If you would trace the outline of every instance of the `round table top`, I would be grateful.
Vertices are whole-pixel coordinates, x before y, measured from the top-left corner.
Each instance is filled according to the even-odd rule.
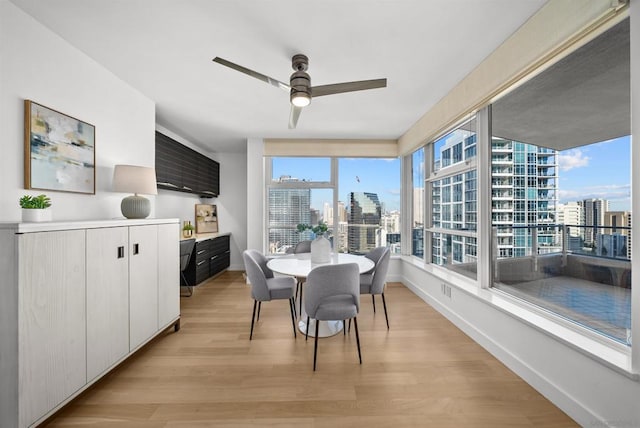
[[[300,253],[298,254],[292,254],[272,259],[267,263],[267,267],[276,273],[293,276],[300,278],[306,278],[311,270],[315,267],[330,264],[358,263],[359,273],[364,273],[370,270],[374,267],[374,262],[366,257],[357,255],[342,253],[331,253],[331,262],[325,263],[311,263],[311,253]]]

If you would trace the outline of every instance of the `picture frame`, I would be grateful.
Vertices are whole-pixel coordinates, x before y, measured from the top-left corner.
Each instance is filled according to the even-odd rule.
[[[24,188],[88,194],[95,194],[95,126],[83,121],[32,101],[25,99],[24,144]]]
[[[208,204],[195,204],[196,234],[207,233],[218,233],[218,224],[217,209],[216,205]]]

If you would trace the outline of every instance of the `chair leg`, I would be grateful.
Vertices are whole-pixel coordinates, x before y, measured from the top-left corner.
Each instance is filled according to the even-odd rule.
[[[348,329],[349,327],[349,331],[350,333],[351,325],[351,319],[349,319],[349,324]]]
[[[315,336],[314,355],[314,360],[313,369],[315,372],[316,368],[317,352],[318,343],[318,339],[319,331],[318,333],[319,322],[320,321],[316,320],[315,329]]]
[[[295,301],[293,297],[289,299],[288,298],[289,302],[290,310],[291,314],[293,330],[294,334],[294,338],[297,338],[296,331],[295,319],[296,319],[294,314],[295,310]]]
[[[384,308],[385,315],[387,327],[389,330],[389,324],[387,310],[385,298],[384,293],[381,294]]]
[[[374,315],[376,311],[375,302],[375,295],[372,294],[372,299],[373,309]]]
[[[305,340],[305,342],[308,338],[309,325],[310,319],[308,315],[306,322],[306,327]]]
[[[256,312],[257,300],[254,300],[253,311],[252,316],[251,329],[250,336],[250,340],[252,340],[252,336],[254,325],[255,316]]]
[[[259,321],[261,306],[261,301],[259,302],[258,303],[257,317],[256,321]]]
[[[354,317],[353,320],[354,320],[354,324],[356,336],[357,345],[359,360],[360,364],[362,364],[361,352],[359,339],[359,335],[357,323],[357,317]]]
[[[346,320],[343,320],[343,335],[346,336]]]
[[[299,312],[301,315],[302,317],[302,310],[303,292],[303,284],[301,280],[300,285],[299,302]]]

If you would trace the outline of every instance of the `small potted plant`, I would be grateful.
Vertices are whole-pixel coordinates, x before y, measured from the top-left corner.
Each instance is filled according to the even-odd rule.
[[[51,210],[47,209],[51,206],[51,201],[49,197],[43,194],[37,196],[25,195],[19,199],[19,203],[22,209],[22,222],[40,222],[51,221]]]
[[[191,221],[184,221],[183,226],[183,237],[188,238],[192,237],[192,236],[194,232],[194,227],[191,223]]]
[[[328,225],[323,222],[319,222],[318,225],[314,226],[306,224],[298,224],[297,227],[298,232],[303,232],[310,229],[316,235],[316,239],[311,242],[311,263],[326,263],[330,261],[331,247],[330,241],[324,236],[328,229]]]

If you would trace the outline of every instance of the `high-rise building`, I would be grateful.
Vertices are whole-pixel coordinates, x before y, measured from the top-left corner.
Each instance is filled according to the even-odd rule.
[[[281,188],[269,188],[269,214],[268,212],[269,242],[270,252],[275,253],[283,252],[288,248],[294,245],[301,240],[300,234],[294,226],[298,224],[312,224],[311,213],[311,189]],[[288,176],[284,176],[279,178],[279,182],[285,182],[298,181],[298,179]]]
[[[499,257],[522,257],[531,254],[535,246],[538,254],[561,251],[561,233],[555,226],[557,222],[558,158],[555,150],[515,141],[494,138],[492,142],[492,224],[497,227]]]
[[[563,204],[558,204],[557,209],[557,224],[565,225],[568,235],[572,237],[584,237],[583,228],[575,226],[582,226],[583,217],[582,206],[577,202],[574,201]]]
[[[602,229],[602,233],[606,235],[619,235],[624,237],[624,254],[620,254],[616,253],[615,257],[625,257],[631,259],[631,213],[627,211],[606,211],[604,218],[604,226],[608,226]],[[616,249],[620,248],[618,245]]]
[[[577,202],[582,208],[582,223],[584,226],[584,242],[586,246],[592,246],[596,244],[597,238],[599,231],[598,225],[599,226],[605,225],[605,214],[609,209],[609,201],[602,199],[585,199]]]
[[[381,217],[381,206],[377,193],[359,192],[350,192],[350,204],[348,226],[348,253],[364,253],[368,252],[380,244],[379,239],[381,239],[379,233]]]
[[[491,167],[492,193],[492,224],[495,228],[498,257],[521,257],[532,254],[532,238],[536,237],[537,254],[542,254],[561,250],[561,235],[555,226],[557,209],[558,158],[554,150],[495,137],[492,141]],[[432,253],[433,262],[442,264],[474,262],[476,258],[476,238],[455,234],[455,230],[476,230],[477,220],[477,179],[475,170],[467,170],[461,173],[432,182],[433,227],[452,230],[452,234],[434,234]],[[440,147],[437,166],[442,173],[476,156],[476,136],[469,132],[460,132]]]

